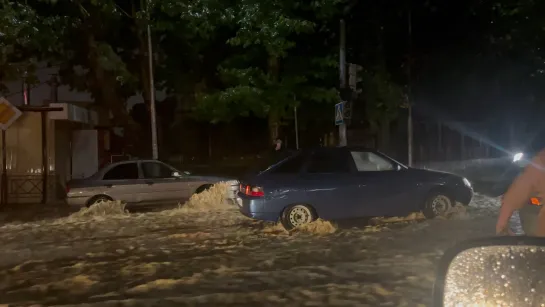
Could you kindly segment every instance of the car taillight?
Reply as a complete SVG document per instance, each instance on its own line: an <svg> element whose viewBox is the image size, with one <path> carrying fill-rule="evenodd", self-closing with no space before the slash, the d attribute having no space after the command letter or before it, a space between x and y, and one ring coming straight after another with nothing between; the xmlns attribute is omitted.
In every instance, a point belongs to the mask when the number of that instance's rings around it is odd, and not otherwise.
<svg viewBox="0 0 545 307"><path fill-rule="evenodd" d="M264 190L260 187L248 185L241 185L240 187L240 191L246 195L250 196L259 197L263 197L264 195Z"/></svg>
<svg viewBox="0 0 545 307"><path fill-rule="evenodd" d="M531 197L533 198L530 198L530 204L538 206L541 206L542 204L539 198L535 197Z"/></svg>

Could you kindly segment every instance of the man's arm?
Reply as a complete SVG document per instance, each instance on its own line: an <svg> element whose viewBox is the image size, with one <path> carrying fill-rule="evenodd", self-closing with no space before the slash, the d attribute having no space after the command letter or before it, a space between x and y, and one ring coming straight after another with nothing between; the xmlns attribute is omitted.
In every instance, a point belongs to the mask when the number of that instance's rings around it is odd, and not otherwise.
<svg viewBox="0 0 545 307"><path fill-rule="evenodd" d="M496 233L499 234L504 233L508 231L509 221L514 211L522 208L531 196L533 186L539 178L540 174L544 168L541 156L545 154L542 152L531 161L533 162L528 165L520 176L516 178L504 195L496 227Z"/></svg>

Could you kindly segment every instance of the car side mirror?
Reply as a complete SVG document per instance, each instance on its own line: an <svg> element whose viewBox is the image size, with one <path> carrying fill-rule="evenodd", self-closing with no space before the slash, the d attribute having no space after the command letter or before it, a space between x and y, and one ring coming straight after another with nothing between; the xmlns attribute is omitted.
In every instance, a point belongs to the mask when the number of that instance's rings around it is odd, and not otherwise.
<svg viewBox="0 0 545 307"><path fill-rule="evenodd" d="M175 171L172 173L172 177L174 177L179 178L177 177L182 177L182 175L177 171Z"/></svg>
<svg viewBox="0 0 545 307"><path fill-rule="evenodd" d="M545 277L543 273L545 269L545 238L526 237L522 236L516 237L505 236L482 239L464 242L447 251L441 259L436 274L433 296L433 306L540 306L545 300Z"/></svg>
<svg viewBox="0 0 545 307"><path fill-rule="evenodd" d="M183 174L188 176L192 174L188 171L184 171Z"/></svg>

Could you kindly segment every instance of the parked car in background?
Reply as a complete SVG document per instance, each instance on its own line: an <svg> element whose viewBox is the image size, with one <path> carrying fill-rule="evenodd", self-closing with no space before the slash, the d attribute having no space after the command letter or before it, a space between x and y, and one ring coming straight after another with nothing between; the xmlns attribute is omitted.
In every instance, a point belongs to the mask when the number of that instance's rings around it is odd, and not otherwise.
<svg viewBox="0 0 545 307"><path fill-rule="evenodd" d="M195 176L186 172L182 172L167 164L156 160L129 160L115 163L108 165L93 175L85 179L73 180L68 183L66 199L69 205L83 207L88 207L101 201L116 200L121 200L130 205L146 205L176 203L183 202L188 199L194 194L203 192L216 183L223 181L231 183L230 198L235 199L239 186L238 181L232 179L210 176Z"/></svg>
<svg viewBox="0 0 545 307"><path fill-rule="evenodd" d="M468 205L472 198L473 192L470 182L464 178L453 174L412 168L408 167L377 151L358 147L338 147L336 148L323 148L301 151L295 153L254 176L241 180L237 201L241 213L255 219L270 221L280 221L288 229L313 221L318 217L329 220L374 216L401 216L421 210L428 219L444 214L458 202Z"/></svg>

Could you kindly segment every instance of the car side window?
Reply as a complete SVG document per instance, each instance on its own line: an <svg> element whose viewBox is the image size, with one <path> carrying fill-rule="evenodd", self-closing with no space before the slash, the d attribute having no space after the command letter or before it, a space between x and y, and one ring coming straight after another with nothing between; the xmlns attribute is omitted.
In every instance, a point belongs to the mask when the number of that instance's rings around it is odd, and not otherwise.
<svg viewBox="0 0 545 307"><path fill-rule="evenodd" d="M363 152L352 151L351 155L354 160L358 172L383 171L390 171L395 170L395 166L393 162L372 152L366 151L368 152L362 151Z"/></svg>
<svg viewBox="0 0 545 307"><path fill-rule="evenodd" d="M270 174L295 174L299 173L305 161L305 156L301 154L291 158L284 162L280 165L272 170Z"/></svg>
<svg viewBox="0 0 545 307"><path fill-rule="evenodd" d="M307 173L348 173L351 171L349 161L342 154L335 152L316 152L312 154L307 170Z"/></svg>
<svg viewBox="0 0 545 307"><path fill-rule="evenodd" d="M136 163L125 163L116 166L111 169L103 176L103 180L119 180L134 179L138 179L138 168Z"/></svg>
<svg viewBox="0 0 545 307"><path fill-rule="evenodd" d="M161 163L153 162L142 162L141 165L143 173L144 178L150 179L157 178L170 178L174 176L172 176L173 170L167 166Z"/></svg>

